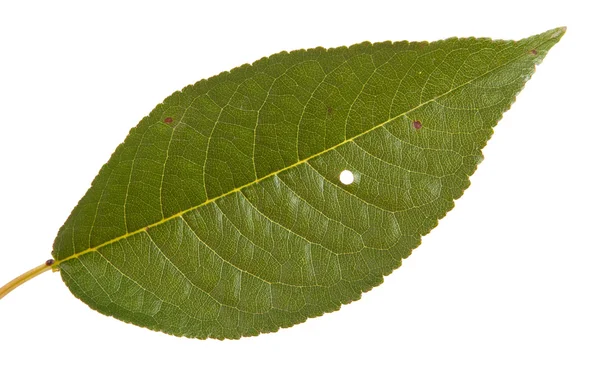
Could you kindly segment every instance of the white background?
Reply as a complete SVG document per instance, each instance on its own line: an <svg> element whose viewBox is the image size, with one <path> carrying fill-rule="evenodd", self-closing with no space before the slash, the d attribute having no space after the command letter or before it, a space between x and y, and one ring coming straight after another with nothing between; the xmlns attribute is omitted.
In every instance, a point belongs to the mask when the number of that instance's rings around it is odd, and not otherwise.
<svg viewBox="0 0 600 390"><path fill-rule="evenodd" d="M568 25L567 35L553 49L499 125L484 152L486 159L472 178L472 186L409 259L379 287L338 311L279 332L236 341L196 340L177 338L129 325L97 313L70 295L57 274L45 273L0 300L0 389L32 389L275 388L308 389L596 389L600 388L600 277L599 222L599 73L597 13L580 1L435 1L385 2L373 1L328 3L321 1L275 2L125 2L1 1L0 9L0 284L49 259L53 237L104 162L135 124L166 96L188 84L279 51L318 46L332 47L370 40L435 40L457 35L518 39L559 26Z"/></svg>

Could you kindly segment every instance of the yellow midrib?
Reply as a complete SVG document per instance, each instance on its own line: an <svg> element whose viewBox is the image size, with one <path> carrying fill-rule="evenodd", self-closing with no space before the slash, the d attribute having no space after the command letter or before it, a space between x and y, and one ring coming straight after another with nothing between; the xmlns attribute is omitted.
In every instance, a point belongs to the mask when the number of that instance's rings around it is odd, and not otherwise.
<svg viewBox="0 0 600 390"><path fill-rule="evenodd" d="M207 205L227 196L238 192L247 187L251 186L285 171L305 163L315 158L320 156L373 131L384 126L389 123L409 114L414 111L469 84L528 55L529 54L525 53L474 78L424 102L363 132L342 142L293 164L229 191L216 197L209 199L198 205L194 206L136 230L110 240L96 246L74 254L60 260L56 259L54 267L64 262L98 250L103 247L127 238L145 231L151 228L177 218L189 212Z"/></svg>

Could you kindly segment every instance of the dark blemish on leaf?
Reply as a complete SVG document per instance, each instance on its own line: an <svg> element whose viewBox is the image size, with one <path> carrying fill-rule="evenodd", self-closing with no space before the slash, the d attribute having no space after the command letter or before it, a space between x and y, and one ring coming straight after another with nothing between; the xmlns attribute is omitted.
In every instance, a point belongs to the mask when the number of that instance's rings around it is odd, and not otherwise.
<svg viewBox="0 0 600 390"><path fill-rule="evenodd" d="M55 261L52 259L50 259L45 262L46 266L51 266L53 265Z"/></svg>
<svg viewBox="0 0 600 390"><path fill-rule="evenodd" d="M417 130L418 130L422 128L422 124L421 122L417 120L418 121L413 121L413 127Z"/></svg>
<svg viewBox="0 0 600 390"><path fill-rule="evenodd" d="M164 119L164 123L165 123L169 124L173 122L173 118L171 117L167 117Z"/></svg>
<svg viewBox="0 0 600 390"><path fill-rule="evenodd" d="M330 117L332 115L334 110L333 109L331 106L327 106L327 113Z"/></svg>
<svg viewBox="0 0 600 390"><path fill-rule="evenodd" d="M537 50L533 49L529 51L529 54L534 55L534 56L538 54Z"/></svg>

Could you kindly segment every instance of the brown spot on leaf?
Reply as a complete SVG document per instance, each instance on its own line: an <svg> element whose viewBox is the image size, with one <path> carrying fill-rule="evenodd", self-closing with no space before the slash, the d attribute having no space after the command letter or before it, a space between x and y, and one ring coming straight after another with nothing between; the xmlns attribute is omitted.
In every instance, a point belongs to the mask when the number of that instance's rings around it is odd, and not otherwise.
<svg viewBox="0 0 600 390"><path fill-rule="evenodd" d="M533 49L529 51L529 54L534 55L534 56L538 54L537 50Z"/></svg>
<svg viewBox="0 0 600 390"><path fill-rule="evenodd" d="M334 111L333 107L329 106L327 106L327 112L328 116L331 116L332 115Z"/></svg>
<svg viewBox="0 0 600 390"><path fill-rule="evenodd" d="M169 124L173 122L173 118L171 117L167 117L164 119L164 123L165 123Z"/></svg>
<svg viewBox="0 0 600 390"><path fill-rule="evenodd" d="M52 259L50 259L45 262L46 266L51 266L53 265L55 261Z"/></svg>
<svg viewBox="0 0 600 390"><path fill-rule="evenodd" d="M421 129L422 127L422 123L420 121L416 120L417 121L413 121L413 127L417 130Z"/></svg>

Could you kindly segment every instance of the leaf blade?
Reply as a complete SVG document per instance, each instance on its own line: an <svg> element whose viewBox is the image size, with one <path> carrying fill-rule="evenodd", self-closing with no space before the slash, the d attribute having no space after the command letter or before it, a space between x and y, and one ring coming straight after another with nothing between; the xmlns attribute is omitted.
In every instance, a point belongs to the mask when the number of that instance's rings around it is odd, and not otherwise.
<svg viewBox="0 0 600 390"><path fill-rule="evenodd" d="M198 83L168 98L137 126L114 154L57 236L54 253L65 281L74 294L99 311L152 329L194 337L234 338L274 330L338 308L378 284L408 256L466 188L494 126L548 50L565 31L558 29L516 42L475 39L438 41L430 44L410 43L361 44L346 48L281 53ZM357 180L347 187L335 182L339 172L350 167Z"/></svg>

